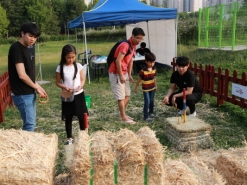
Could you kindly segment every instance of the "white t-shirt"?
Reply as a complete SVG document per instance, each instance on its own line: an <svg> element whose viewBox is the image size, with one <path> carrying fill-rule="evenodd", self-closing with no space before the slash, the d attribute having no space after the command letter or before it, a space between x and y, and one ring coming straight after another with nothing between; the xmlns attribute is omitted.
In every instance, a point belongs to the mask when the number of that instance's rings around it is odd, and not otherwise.
<svg viewBox="0 0 247 185"><path fill-rule="evenodd" d="M74 65L69 66L63 65L64 78L63 85L70 88L75 90L74 95L75 93L75 95L80 93L84 90L82 89L79 91L75 91L78 89L78 85L79 87L81 83L80 76L80 71L83 70L83 66L79 63L75 63L77 64L78 71L76 75L76 77L73 83L74 72L75 70ZM58 65L56 71L56 72L60 73L60 65ZM74 86L73 88L73 84L74 82Z"/></svg>

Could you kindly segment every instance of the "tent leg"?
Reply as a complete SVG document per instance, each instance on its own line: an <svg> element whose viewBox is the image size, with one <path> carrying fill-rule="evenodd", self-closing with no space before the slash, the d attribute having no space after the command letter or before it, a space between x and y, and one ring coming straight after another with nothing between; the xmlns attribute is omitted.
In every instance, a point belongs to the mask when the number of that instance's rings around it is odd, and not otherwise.
<svg viewBox="0 0 247 185"><path fill-rule="evenodd" d="M90 80L89 67L88 55L87 50L87 44L86 31L85 22L83 22L83 29L85 41L85 45L86 55L86 62L88 66L87 71L89 84L90 84Z"/></svg>
<svg viewBox="0 0 247 185"><path fill-rule="evenodd" d="M90 75L89 70L90 72L89 67L88 65L87 71L88 77L88 81L90 85Z"/></svg>

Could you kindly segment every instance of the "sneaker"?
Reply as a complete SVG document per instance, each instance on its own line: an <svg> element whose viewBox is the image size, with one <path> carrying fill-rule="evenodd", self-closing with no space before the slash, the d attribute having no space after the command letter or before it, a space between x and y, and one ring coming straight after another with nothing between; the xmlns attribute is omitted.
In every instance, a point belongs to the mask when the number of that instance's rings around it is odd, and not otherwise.
<svg viewBox="0 0 247 185"><path fill-rule="evenodd" d="M178 114L181 115L185 114L184 113L184 110L178 110ZM190 110L188 106L186 108L186 113L187 115L190 114Z"/></svg>
<svg viewBox="0 0 247 185"><path fill-rule="evenodd" d="M181 115L183 115L184 110L183 112L183 110L178 110L178 114Z"/></svg>
<svg viewBox="0 0 247 185"><path fill-rule="evenodd" d="M154 120L151 118L149 117L143 120L147 121L146 122L152 123Z"/></svg>
<svg viewBox="0 0 247 185"><path fill-rule="evenodd" d="M196 117L196 111L193 112L193 113L188 116L195 117Z"/></svg>
<svg viewBox="0 0 247 185"><path fill-rule="evenodd" d="M73 144L74 140L72 139L68 139L65 143L65 145L69 145Z"/></svg>
<svg viewBox="0 0 247 185"><path fill-rule="evenodd" d="M152 112L149 116L151 118L155 118L155 116Z"/></svg>

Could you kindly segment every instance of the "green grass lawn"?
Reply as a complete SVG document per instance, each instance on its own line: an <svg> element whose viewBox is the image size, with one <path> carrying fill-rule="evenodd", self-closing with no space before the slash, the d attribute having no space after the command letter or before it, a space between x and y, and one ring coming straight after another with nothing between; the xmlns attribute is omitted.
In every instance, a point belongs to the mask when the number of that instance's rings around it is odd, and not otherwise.
<svg viewBox="0 0 247 185"><path fill-rule="evenodd" d="M161 103L169 87L169 79L172 71L164 69L158 69L157 81L158 87L155 98L155 110L156 118L153 123L147 123L142 120L143 98L140 86L138 94L132 94L127 110L127 114L132 117L137 121L136 125L123 124L118 117L118 112L117 103L114 99L109 84L108 76L102 74L98 82L91 75L91 83L86 82L84 89L86 95L91 95L91 107L89 110L89 134L99 130L116 131L122 128L127 128L135 132L140 128L144 126L148 126L155 131L157 136L162 144L167 147L166 152L166 157L174 158L178 158L182 153L173 148L168 140L165 136L165 118L176 116L176 110ZM68 42L53 42L43 43L39 45L40 54L37 53L37 45L36 49L37 80L41 80L38 72L39 54L42 65L42 76L45 81L51 82L43 85L50 98L48 104L37 104L37 125L36 132L44 132L45 134L56 133L59 139L59 152L56 169L58 174L69 171L64 165L64 149L63 144L66 139L64 124L61 120L61 103L59 95L60 90L55 84L55 69L59 62L62 47ZM212 129L211 135L215 144L214 150L222 148L239 147L243 146L243 142L247 136L247 110L240 108L229 103L224 103L221 107L216 107L216 98L204 94L202 100L196 105L198 117L211 125ZM224 68L230 65L234 70L246 71L246 62L244 52L240 53L231 53L231 55L236 55L237 58L244 58L240 61L234 58L235 65L229 63L229 58L218 51L218 54L207 51L202 51L192 46L181 46L178 46L178 55L187 55L193 61L204 64L210 61L211 64ZM5 122L0 124L0 128L8 129L12 128L17 129L21 129L21 120L18 110L14 107L8 107L4 113L5 118ZM92 50L92 54L107 54L114 42L99 42L101 43L91 42L88 47ZM0 70L1 74L6 71L8 46L0 46ZM77 121L73 123L73 132L75 136L79 129ZM82 44L76 44L79 52L85 51ZM134 78L136 81L138 76L134 74ZM133 91L134 84L130 85ZM219 59L214 57L218 55ZM222 59L226 59L225 63Z"/></svg>

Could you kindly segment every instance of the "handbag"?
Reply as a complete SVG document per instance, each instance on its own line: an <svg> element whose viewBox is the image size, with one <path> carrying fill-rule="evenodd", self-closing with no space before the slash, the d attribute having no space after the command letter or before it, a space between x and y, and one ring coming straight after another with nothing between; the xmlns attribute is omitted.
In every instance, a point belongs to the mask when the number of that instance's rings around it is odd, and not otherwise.
<svg viewBox="0 0 247 185"><path fill-rule="evenodd" d="M74 99L74 92L68 91L66 90L62 90L61 93L61 100L64 102L72 102Z"/></svg>
<svg viewBox="0 0 247 185"><path fill-rule="evenodd" d="M74 99L74 91L70 92L72 91L68 91L64 89L62 89L60 96L61 96L61 100L64 102L72 102ZM73 88L74 86L74 81L76 80L73 80Z"/></svg>

